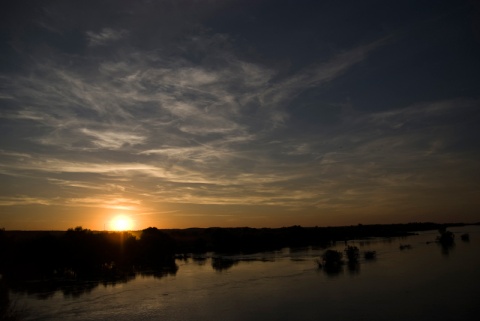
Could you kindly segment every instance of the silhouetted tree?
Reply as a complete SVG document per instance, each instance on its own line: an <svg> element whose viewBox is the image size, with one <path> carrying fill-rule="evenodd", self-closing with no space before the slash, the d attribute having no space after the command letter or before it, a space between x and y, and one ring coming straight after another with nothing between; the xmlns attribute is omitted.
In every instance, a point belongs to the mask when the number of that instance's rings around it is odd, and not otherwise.
<svg viewBox="0 0 480 321"><path fill-rule="evenodd" d="M442 228L440 229L439 230L440 236L436 239L444 246L450 246L454 244L454 234L451 232L446 230L446 228Z"/></svg>
<svg viewBox="0 0 480 321"><path fill-rule="evenodd" d="M139 246L141 258L140 259L143 263L148 264L154 265L171 264L174 262L174 257L176 248L174 239L169 236L169 235L154 227L150 227L143 230L140 238L140 242Z"/></svg>
<svg viewBox="0 0 480 321"><path fill-rule="evenodd" d="M352 263L358 262L359 256L359 249L355 246L347 246L345 250L346 255L349 262Z"/></svg>
<svg viewBox="0 0 480 321"><path fill-rule="evenodd" d="M324 251L326 252L322 255L322 261L318 263L320 268L324 268L322 269L329 275L335 275L339 274L342 270L343 261L342 258L343 256L341 252L334 250L329 249L331 250Z"/></svg>

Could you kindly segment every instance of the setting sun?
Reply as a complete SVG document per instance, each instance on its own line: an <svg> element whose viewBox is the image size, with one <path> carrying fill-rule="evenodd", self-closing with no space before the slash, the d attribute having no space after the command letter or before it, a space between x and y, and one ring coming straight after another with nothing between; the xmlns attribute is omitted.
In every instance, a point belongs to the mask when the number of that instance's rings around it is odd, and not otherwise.
<svg viewBox="0 0 480 321"><path fill-rule="evenodd" d="M124 215L120 215L115 217L110 221L110 229L118 231L132 230L134 225L132 220L131 218Z"/></svg>

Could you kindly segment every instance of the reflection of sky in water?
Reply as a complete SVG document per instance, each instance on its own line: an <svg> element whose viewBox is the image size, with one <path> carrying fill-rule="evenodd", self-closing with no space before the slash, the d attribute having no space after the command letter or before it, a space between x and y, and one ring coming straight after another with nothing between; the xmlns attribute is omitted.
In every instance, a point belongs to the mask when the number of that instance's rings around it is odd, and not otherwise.
<svg viewBox="0 0 480 321"><path fill-rule="evenodd" d="M480 307L477 302L480 295L480 258L477 253L480 246L480 227L451 228L456 234L456 245L447 252L438 244L426 242L435 240L438 231L423 232L418 236L388 240L357 241L351 244L359 247L362 253L367 250L377 250L377 260L367 262L361 256L359 269L351 272L346 265L341 273L332 277L317 268L315 261L324 251L310 248L227 257L235 263L220 270L213 270L211 256L200 265L198 260L178 261L179 269L175 276L170 275L162 278L140 277L127 283L105 286L101 285L79 298L63 297L59 292L47 300L38 301L32 297L18 296L18 306L26 308L30 320L103 320L107 319L126 320L295 320L453 320L468 319L480 313ZM462 242L459 235L468 231L471 237L471 242ZM399 244L411 244L411 249L400 251ZM334 249L343 250L345 243L339 241Z"/></svg>

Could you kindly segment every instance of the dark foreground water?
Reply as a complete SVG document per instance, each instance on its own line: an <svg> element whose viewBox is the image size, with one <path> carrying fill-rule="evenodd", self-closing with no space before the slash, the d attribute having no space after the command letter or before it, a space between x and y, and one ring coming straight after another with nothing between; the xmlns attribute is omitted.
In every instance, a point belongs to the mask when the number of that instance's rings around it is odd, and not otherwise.
<svg viewBox="0 0 480 321"><path fill-rule="evenodd" d="M406 238L383 239L349 242L359 248L362 254L367 250L375 250L378 254L376 260L366 262L362 255L358 266L345 266L336 273L329 273L317 267L316 260L326 250L313 248L293 249L249 255L230 256L219 259L214 254L177 261L179 268L176 274L159 277L150 276L138 277L125 283L100 285L83 294L71 295L58 291L54 293L44 293L40 296L17 293L9 294L27 320L250 320L469 320L473 320L480 316L480 226L467 226L448 229L456 234L454 247L444 248L433 242L439 232L430 231ZM464 233L470 233L470 242L462 241L460 237ZM345 243L337 243L335 249L343 251ZM400 250L400 245L410 244L412 248Z"/></svg>

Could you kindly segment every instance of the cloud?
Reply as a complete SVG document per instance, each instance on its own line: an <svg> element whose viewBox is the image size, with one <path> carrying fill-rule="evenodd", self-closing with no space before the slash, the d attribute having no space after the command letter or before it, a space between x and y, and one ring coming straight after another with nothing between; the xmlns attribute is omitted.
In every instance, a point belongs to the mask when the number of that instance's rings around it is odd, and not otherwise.
<svg viewBox="0 0 480 321"><path fill-rule="evenodd" d="M284 104L291 101L295 97L305 91L313 87L320 86L332 81L342 76L354 66L367 58L370 53L387 43L389 39L388 37L368 44L362 45L347 51L338 54L334 56L327 61L308 67L294 75L266 89L261 95L261 101L266 105L271 105L276 106Z"/></svg>
<svg viewBox="0 0 480 321"><path fill-rule="evenodd" d="M111 183L103 183L87 181L74 180L70 180L51 178L46 179L51 183L57 185L68 188L79 189L86 189L106 191L110 192L114 191L119 192L125 192L126 188L122 185Z"/></svg>
<svg viewBox="0 0 480 321"><path fill-rule="evenodd" d="M355 66L366 60L371 53L387 43L387 38L341 52L328 59L286 76L264 65L243 60L226 47L227 37L207 34L184 42L182 47L192 51L174 55L162 50L144 50L134 46L124 47L108 59L71 56L68 64L54 57L40 59L28 75L19 73L13 76L4 95L15 107L2 112L1 117L15 127L18 141L31 143L33 150L27 153L21 148L3 147L1 171L5 175L27 176L47 181L57 189L62 199L54 202L63 206L99 207L138 210L151 203L236 205L243 204L305 208L312 207L334 209L341 204L364 204L387 188L397 190L411 184L432 183L433 172L426 172L427 180L421 179L411 167L400 168L399 164L427 157L432 161L444 145L440 138L423 137L395 132L413 118L420 119L449 110L455 103L425 107L421 113L415 105L399 110L360 115L354 119L346 117L328 129L318 128L317 132L299 131L290 133L290 115L288 109L298 96L313 88L321 88L345 75ZM129 34L120 30L105 28L98 32L86 32L90 47L98 47L128 38ZM205 41L215 46L207 60L203 55ZM425 149L418 148L417 144L425 144Z"/></svg>
<svg viewBox="0 0 480 321"><path fill-rule="evenodd" d="M110 28L104 28L98 32L88 31L86 33L89 45L92 46L100 46L105 45L112 42L120 40L128 35L128 31L124 30L117 30Z"/></svg>
<svg viewBox="0 0 480 321"><path fill-rule="evenodd" d="M100 131L83 128L79 130L84 134L93 137L94 139L93 143L97 146L104 149L118 149L125 145L135 145L142 144L146 141L146 137L131 133L110 131Z"/></svg>
<svg viewBox="0 0 480 321"><path fill-rule="evenodd" d="M480 101L473 99L457 98L459 99L454 99L419 103L403 108L375 113L368 115L368 122L380 126L384 126L386 125L394 129L398 129L409 123L419 123L423 125L426 119L436 119L432 124L439 125L438 120L445 124L451 120L450 116L457 117L456 114L472 113L480 105ZM358 121L364 121L361 117Z"/></svg>
<svg viewBox="0 0 480 321"><path fill-rule="evenodd" d="M0 197L0 206L8 206L29 205L50 205L52 204L52 200L50 199L34 197L24 196L17 196L15 197Z"/></svg>
<svg viewBox="0 0 480 321"><path fill-rule="evenodd" d="M175 59L163 57L159 52L130 51L121 53L114 61L104 61L85 69L65 68L52 59L48 59L38 64L33 75L15 77L8 89L15 103L25 106L17 110L11 110L6 118L36 121L43 125L43 134L37 135L35 139L44 144L60 146L71 149L121 149L153 142L146 135L168 136L181 140L196 136L222 136L231 143L234 137L252 137L264 131L269 132L289 120L284 108L294 96L311 87L320 85L342 75L352 66L361 61L370 51L379 46L380 41L342 54L323 64L301 72L285 80L273 81L274 72L260 65L243 61L225 52L218 54L214 60L218 60L219 68L212 63L198 65L180 57ZM106 29L96 39L109 39L117 34L110 29ZM124 128L136 128L133 133Z"/></svg>
<svg viewBox="0 0 480 321"><path fill-rule="evenodd" d="M103 208L121 210L136 211L142 209L141 202L142 201L120 197L116 197L115 195L106 195L102 197L65 198L64 199L58 198L53 199L51 198L42 198L25 196L7 197L0 197L0 206L19 206L34 205L55 206L78 207L82 207Z"/></svg>
<svg viewBox="0 0 480 321"><path fill-rule="evenodd" d="M74 198L70 198L65 200L65 205L68 206L79 207L77 206L84 207L106 208L110 209L123 210L133 211L141 209L141 201L135 199L131 199L122 197L117 197L114 195L107 195L103 197L94 197Z"/></svg>

